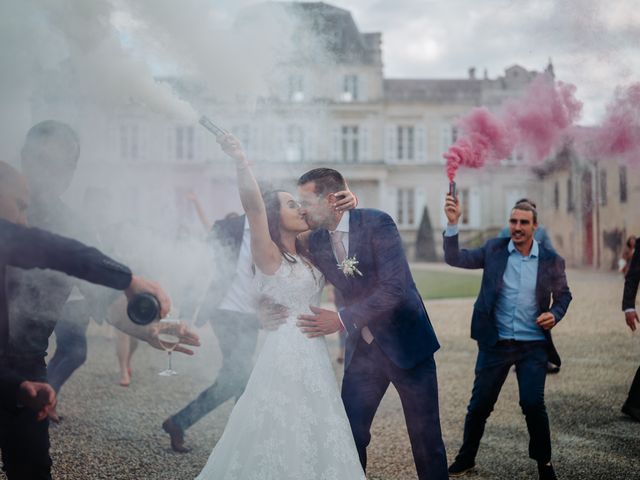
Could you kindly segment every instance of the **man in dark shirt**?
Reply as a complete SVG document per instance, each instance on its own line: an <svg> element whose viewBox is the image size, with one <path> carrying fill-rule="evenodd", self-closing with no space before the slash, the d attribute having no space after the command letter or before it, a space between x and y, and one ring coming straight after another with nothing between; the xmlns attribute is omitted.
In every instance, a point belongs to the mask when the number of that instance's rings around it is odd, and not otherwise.
<svg viewBox="0 0 640 480"><path fill-rule="evenodd" d="M47 387L45 357L47 343L43 347L29 337L28 330L21 329L19 338L13 335L12 328L18 326L8 309L9 289L0 288L0 446L4 470L8 479L51 479L51 461L49 453L48 421L42 419L47 410L55 405L55 395ZM29 193L25 180L8 164L0 162L0 286L5 286L7 270L46 268L57 270L93 283L124 291L128 298L140 292L150 292L160 300L162 316L166 315L170 307L168 296L156 283L132 275L130 269L99 252L76 241L41 230L26 227L26 213L29 203ZM160 348L157 339L160 327L154 326L143 327L118 325L129 333L137 336ZM47 341L55 324L37 323L37 319L21 318L29 321L31 332L38 342ZM178 332L184 344L198 345L197 337L183 329ZM14 343L16 338L28 342L27 346ZM35 296L47 293L41 290L33 290ZM31 407L26 410L19 405ZM189 349L181 349L187 354Z"/></svg>
<svg viewBox="0 0 640 480"><path fill-rule="evenodd" d="M48 362L47 373L49 382L58 394L62 386L85 361L87 356L86 331L91 317L99 320L104 319L109 298L102 289L92 288L74 279L52 272L19 272L10 284L13 291L11 306L16 313L22 332L14 327L15 342L36 350L41 349L42 339L30 335L31 325L26 320L55 323L56 346L55 353ZM80 152L80 142L75 132L69 125L55 120L46 120L35 125L28 131L21 153L21 167L31 189L31 198L28 219L30 225L91 244L96 244L97 236L77 214L62 201L61 196L69 187L76 171ZM50 414L50 420L60 421L54 408ZM43 284L47 284L46 295L37 295Z"/></svg>

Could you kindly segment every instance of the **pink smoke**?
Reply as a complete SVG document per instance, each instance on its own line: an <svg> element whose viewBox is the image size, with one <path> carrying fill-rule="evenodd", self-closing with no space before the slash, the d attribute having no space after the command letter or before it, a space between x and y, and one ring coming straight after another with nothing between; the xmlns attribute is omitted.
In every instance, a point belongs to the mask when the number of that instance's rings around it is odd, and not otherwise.
<svg viewBox="0 0 640 480"><path fill-rule="evenodd" d="M625 89L617 88L613 101L608 105L606 114L602 124L596 127L578 131L575 135L575 141L576 147L581 154L589 158L610 158L615 157L629 163L640 164L640 83L636 83Z"/></svg>
<svg viewBox="0 0 640 480"><path fill-rule="evenodd" d="M500 114L492 114L485 108L476 108L458 122L462 135L443 156L447 161L447 175L452 181L459 167L480 168L489 162L496 162L507 158L516 148L523 153L528 160L538 162L545 159L562 145L570 128L579 116L583 105L575 97L575 86L554 81L545 74L537 76L521 97L506 102Z"/></svg>
<svg viewBox="0 0 640 480"><path fill-rule="evenodd" d="M502 121L483 107L474 109L457 123L463 134L444 155L447 162L447 174L451 182L455 178L455 174L460 165L472 168L480 168L488 161L499 160L509 155L513 148L512 141L513 136Z"/></svg>

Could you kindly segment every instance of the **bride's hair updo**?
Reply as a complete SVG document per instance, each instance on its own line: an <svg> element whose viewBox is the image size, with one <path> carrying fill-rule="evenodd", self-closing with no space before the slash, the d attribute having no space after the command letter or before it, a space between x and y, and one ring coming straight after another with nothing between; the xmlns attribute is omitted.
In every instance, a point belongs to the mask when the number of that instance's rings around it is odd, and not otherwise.
<svg viewBox="0 0 640 480"><path fill-rule="evenodd" d="M267 190L262 193L262 196L265 206L268 223L269 232L272 239L279 249L283 257L290 263L296 263L296 259L286 250L282 242L280 230L281 216L281 202L278 193L288 193L284 190Z"/></svg>

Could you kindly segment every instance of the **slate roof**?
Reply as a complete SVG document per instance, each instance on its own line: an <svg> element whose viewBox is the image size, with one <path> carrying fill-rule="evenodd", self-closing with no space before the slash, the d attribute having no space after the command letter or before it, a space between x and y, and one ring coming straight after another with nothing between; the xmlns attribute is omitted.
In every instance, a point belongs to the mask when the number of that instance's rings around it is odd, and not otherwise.
<svg viewBox="0 0 640 480"><path fill-rule="evenodd" d="M311 31L321 40L325 42L327 51L337 60L341 62L346 62L372 64L380 61L379 54L379 44L380 34L374 33L361 33L349 11L323 2L264 2L247 7L238 15L237 26L269 14L270 9L275 13L284 11L299 19L299 29L304 33Z"/></svg>
<svg viewBox="0 0 640 480"><path fill-rule="evenodd" d="M386 101L397 102L407 102L426 101L431 102L454 103L462 101L473 102L480 102L482 94L482 87L483 81L475 79L384 79L384 97Z"/></svg>

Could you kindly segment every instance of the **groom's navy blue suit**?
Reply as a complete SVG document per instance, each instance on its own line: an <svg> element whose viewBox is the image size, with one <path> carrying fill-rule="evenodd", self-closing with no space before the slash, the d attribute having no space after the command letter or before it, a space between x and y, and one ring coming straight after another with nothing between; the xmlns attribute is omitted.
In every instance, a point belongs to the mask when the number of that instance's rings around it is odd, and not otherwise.
<svg viewBox="0 0 640 480"><path fill-rule="evenodd" d="M447 479L446 455L440 428L436 368L433 356L439 345L425 308L412 277L395 223L387 213L370 209L350 210L348 258L357 258L357 268L363 275L346 276L339 268L332 249L329 232L324 229L313 231L309 241L309 250L315 264L340 293L339 315L348 333L346 345L345 372L342 389L342 395L362 464L366 468L366 448L370 440L370 426L378 406L390 383L394 384L401 398L419 479ZM362 337L362 329L367 326L375 339L370 345Z"/></svg>

